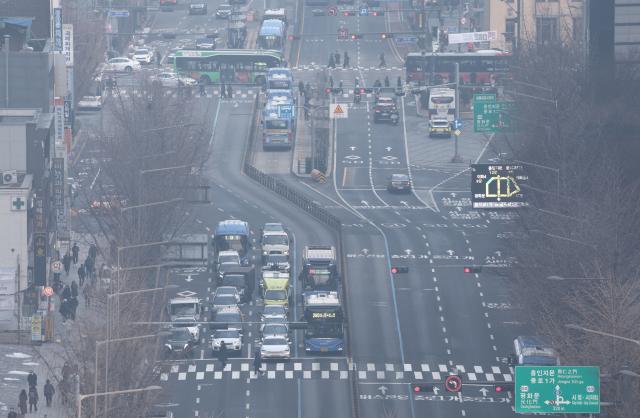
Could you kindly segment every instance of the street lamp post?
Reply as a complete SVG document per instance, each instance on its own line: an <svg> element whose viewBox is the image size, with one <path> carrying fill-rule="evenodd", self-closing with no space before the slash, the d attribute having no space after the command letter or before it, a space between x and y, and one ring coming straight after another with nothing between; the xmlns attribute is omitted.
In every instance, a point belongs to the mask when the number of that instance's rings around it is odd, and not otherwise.
<svg viewBox="0 0 640 418"><path fill-rule="evenodd" d="M607 278L603 277L564 277L555 275L551 275L546 277L547 280L557 281L574 280L587 280L604 281L608 280Z"/></svg>
<svg viewBox="0 0 640 418"><path fill-rule="evenodd" d="M621 340L633 343L640 346L640 340L638 340L601 331L587 328L576 324L565 324L566 328L572 329L594 334L611 337L612 338Z"/></svg>

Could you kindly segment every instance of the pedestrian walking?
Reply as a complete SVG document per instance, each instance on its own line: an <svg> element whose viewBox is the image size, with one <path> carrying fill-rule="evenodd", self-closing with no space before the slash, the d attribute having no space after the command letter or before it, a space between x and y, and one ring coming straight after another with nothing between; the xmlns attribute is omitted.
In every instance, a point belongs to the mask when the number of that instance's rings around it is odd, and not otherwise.
<svg viewBox="0 0 640 418"><path fill-rule="evenodd" d="M200 97L202 97L206 96L206 88L205 83L203 79L200 79L198 82L199 91Z"/></svg>
<svg viewBox="0 0 640 418"><path fill-rule="evenodd" d="M55 390L49 379L47 379L45 384L44 387L44 394L46 402L46 406L49 407L51 406L52 402L53 395L55 394Z"/></svg>
<svg viewBox="0 0 640 418"><path fill-rule="evenodd" d="M384 53L381 53L379 57L380 62L379 64L379 68L386 67L386 62Z"/></svg>
<svg viewBox="0 0 640 418"><path fill-rule="evenodd" d="M384 86L386 87L390 87L390 81L388 76L385 76L384 81Z"/></svg>
<svg viewBox="0 0 640 418"><path fill-rule="evenodd" d="M223 370L225 368L228 357L228 350L225 342L222 342L221 345L218 355L219 361L221 362Z"/></svg>
<svg viewBox="0 0 640 418"><path fill-rule="evenodd" d="M350 58L347 52L345 50L343 58L343 68L348 68L349 66Z"/></svg>
<svg viewBox="0 0 640 418"><path fill-rule="evenodd" d="M75 320L76 318L76 310L78 306L78 301L76 297L73 297L68 301L69 305L69 316L71 320Z"/></svg>
<svg viewBox="0 0 640 418"><path fill-rule="evenodd" d="M85 307L90 307L91 291L90 286L87 285L82 288L83 297L85 301Z"/></svg>
<svg viewBox="0 0 640 418"><path fill-rule="evenodd" d="M7 418L18 418L18 414L17 413L14 409L15 408L11 407L7 416Z"/></svg>
<svg viewBox="0 0 640 418"><path fill-rule="evenodd" d="M69 253L67 252L63 257L62 261L63 263L64 269L67 276L69 275L72 259Z"/></svg>
<svg viewBox="0 0 640 418"><path fill-rule="evenodd" d="M256 348L255 352L253 366L254 364L254 374L259 374L257 373L263 374L263 373L261 369L262 365L262 360L261 353L259 348Z"/></svg>
<svg viewBox="0 0 640 418"><path fill-rule="evenodd" d="M93 259L88 256L85 260L84 264L85 266L85 273L87 278L93 279L94 267L95 259Z"/></svg>
<svg viewBox="0 0 640 418"><path fill-rule="evenodd" d="M335 68L335 59L332 53L331 55L330 53L329 58L328 68Z"/></svg>
<svg viewBox="0 0 640 418"><path fill-rule="evenodd" d="M78 267L77 272L77 274L79 279L79 283L80 287L83 287L85 281L86 275L86 271L85 266L86 265L82 264Z"/></svg>
<svg viewBox="0 0 640 418"><path fill-rule="evenodd" d="M72 280L71 287L71 297L73 298L77 298L79 293L79 290L77 282L74 280Z"/></svg>
<svg viewBox="0 0 640 418"><path fill-rule="evenodd" d="M105 277L106 269L107 268L105 264L106 263L102 263L99 272L99 279L102 284L102 279ZM95 281L96 280L92 280L92 286L95 285ZM95 279L95 277L93 278Z"/></svg>
<svg viewBox="0 0 640 418"><path fill-rule="evenodd" d="M305 94L304 82L301 80L300 82L299 80L298 87L299 95L301 96Z"/></svg>
<svg viewBox="0 0 640 418"><path fill-rule="evenodd" d="M334 86L334 81L332 76L330 76L329 79L329 84L332 89Z"/></svg>
<svg viewBox="0 0 640 418"><path fill-rule="evenodd" d="M340 60L341 56L340 53L336 50L335 54L334 52L334 57L336 65L339 66L340 66Z"/></svg>
<svg viewBox="0 0 640 418"><path fill-rule="evenodd" d="M67 299L71 298L72 295L70 287L67 285L65 285L62 294L62 299Z"/></svg>
<svg viewBox="0 0 640 418"><path fill-rule="evenodd" d="M31 387L36 387L37 385L37 375L32 369L27 376L28 385L31 389Z"/></svg>
<svg viewBox="0 0 640 418"><path fill-rule="evenodd" d="M19 399L18 406L22 415L25 415L27 412L27 406L28 396L26 390L23 389L20 393L19 395Z"/></svg>
<svg viewBox="0 0 640 418"><path fill-rule="evenodd" d="M69 316L69 299L63 299L60 305L59 311L63 318L63 323L64 321L65 323Z"/></svg>
<svg viewBox="0 0 640 418"><path fill-rule="evenodd" d="M162 56L159 51L156 51L155 57L156 59L156 63L159 68L161 66Z"/></svg>
<svg viewBox="0 0 640 418"><path fill-rule="evenodd" d="M233 93L231 84L228 84L227 87L227 98L233 98Z"/></svg>
<svg viewBox="0 0 640 418"><path fill-rule="evenodd" d="M397 79L397 88L402 88L402 81L400 76L398 76Z"/></svg>
<svg viewBox="0 0 640 418"><path fill-rule="evenodd" d="M222 98L226 98L226 87L225 83L221 83L221 87L220 92Z"/></svg>
<svg viewBox="0 0 640 418"><path fill-rule="evenodd" d="M28 396L29 408L29 412L37 412L38 395L36 387L31 387L29 390Z"/></svg>
<svg viewBox="0 0 640 418"><path fill-rule="evenodd" d="M78 263L79 253L79 247L76 242L73 246L72 249L72 260L74 265Z"/></svg>
<svg viewBox="0 0 640 418"><path fill-rule="evenodd" d="M93 259L95 260L97 256L97 248L95 244L91 244L88 251L88 256Z"/></svg>

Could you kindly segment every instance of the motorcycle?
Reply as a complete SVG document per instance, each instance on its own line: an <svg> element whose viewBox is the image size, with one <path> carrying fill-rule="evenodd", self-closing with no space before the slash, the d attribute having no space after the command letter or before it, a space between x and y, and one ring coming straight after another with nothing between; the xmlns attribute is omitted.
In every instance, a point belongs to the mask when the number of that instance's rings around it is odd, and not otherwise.
<svg viewBox="0 0 640 418"><path fill-rule="evenodd" d="M359 93L355 93L354 96L354 103L360 103L361 101L361 94Z"/></svg>
<svg viewBox="0 0 640 418"><path fill-rule="evenodd" d="M391 121L393 125L398 125L399 121L399 115L397 114L392 114L390 117Z"/></svg>

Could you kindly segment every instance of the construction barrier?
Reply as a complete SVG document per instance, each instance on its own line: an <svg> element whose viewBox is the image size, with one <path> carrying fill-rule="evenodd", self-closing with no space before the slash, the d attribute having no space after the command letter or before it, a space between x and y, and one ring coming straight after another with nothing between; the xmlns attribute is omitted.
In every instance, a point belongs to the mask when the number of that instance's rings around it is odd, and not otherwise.
<svg viewBox="0 0 640 418"><path fill-rule="evenodd" d="M320 183L324 183L326 182L326 178L324 174L320 171L317 169L313 169L310 174L311 176L311 178Z"/></svg>

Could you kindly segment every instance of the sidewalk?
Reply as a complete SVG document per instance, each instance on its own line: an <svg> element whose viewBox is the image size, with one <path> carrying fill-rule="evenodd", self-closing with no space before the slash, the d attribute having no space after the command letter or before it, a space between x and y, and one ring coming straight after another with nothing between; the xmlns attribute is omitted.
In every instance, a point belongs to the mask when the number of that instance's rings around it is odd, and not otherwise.
<svg viewBox="0 0 640 418"><path fill-rule="evenodd" d="M17 403L19 394L22 389L28 390L27 375L32 370L38 375L38 383L37 387L39 399L37 412L27 413L26 417L43 418L67 418L73 416L74 400L72 392L72 403L69 407L62 405L61 390L57 387L62 377L61 371L64 364L64 358L69 356L66 350L77 345L75 339L79 333L69 332L74 328L80 330L92 324L103 320L94 307L86 307L82 288L79 288L78 303L75 321L69 320L65 323L59 311L60 298L57 294L51 297L53 308L52 316L53 320L53 336L51 342L33 343L26 337L22 344L0 344L0 416L5 417L11 406L17 410ZM43 388L47 379L50 379L56 390L51 407L47 408L43 392ZM79 284L77 270L80 264L72 264L68 277L63 271L61 278L64 284L69 285L74 280ZM87 254L88 246L78 242L80 249L79 262L83 262ZM97 284L92 290L90 302L94 305L98 288ZM102 258L99 253L95 264L102 265ZM86 279L84 286L91 286L91 281Z"/></svg>

